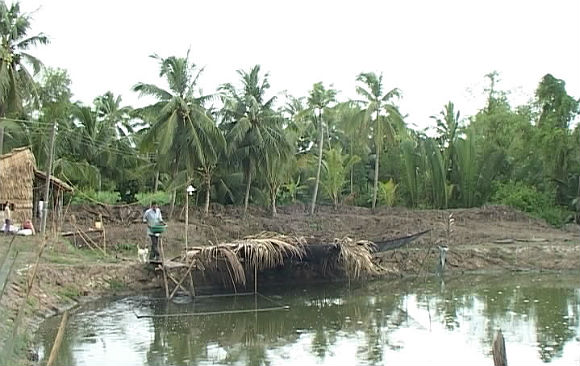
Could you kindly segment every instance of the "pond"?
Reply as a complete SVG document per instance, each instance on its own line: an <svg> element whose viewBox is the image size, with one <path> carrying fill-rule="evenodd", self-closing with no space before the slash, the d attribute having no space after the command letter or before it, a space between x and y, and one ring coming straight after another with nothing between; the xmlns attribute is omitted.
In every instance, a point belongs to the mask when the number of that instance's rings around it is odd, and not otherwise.
<svg viewBox="0 0 580 366"><path fill-rule="evenodd" d="M169 303L157 294L151 294L101 300L78 308L71 313L56 364L61 365L391 365L425 364L436 365L492 365L491 344L498 329L502 330L506 344L508 363L512 365L580 365L580 276L576 274L523 273L496 275L468 275L450 278L417 278L410 280L382 280L361 284L332 284L260 289L260 295L201 297L193 301L183 297ZM44 365L60 323L60 316L44 321L37 334L36 348Z"/></svg>

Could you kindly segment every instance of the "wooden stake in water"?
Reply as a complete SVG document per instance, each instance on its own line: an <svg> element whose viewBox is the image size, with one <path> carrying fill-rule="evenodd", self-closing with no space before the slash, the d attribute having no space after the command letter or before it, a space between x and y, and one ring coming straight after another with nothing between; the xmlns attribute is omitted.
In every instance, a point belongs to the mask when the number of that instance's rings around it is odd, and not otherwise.
<svg viewBox="0 0 580 366"><path fill-rule="evenodd" d="M254 267L254 293L257 294L257 262Z"/></svg>
<svg viewBox="0 0 580 366"><path fill-rule="evenodd" d="M498 330L494 341L492 347L493 358L495 366L507 366L507 357L505 345L505 341L501 330Z"/></svg>
<svg viewBox="0 0 580 366"><path fill-rule="evenodd" d="M65 311L62 318L58 331L53 344L47 364L47 366L52 366L54 363L58 354L62 341L65 331L66 324L68 319L68 311Z"/></svg>
<svg viewBox="0 0 580 366"><path fill-rule="evenodd" d="M164 282L166 297L168 299L170 298L169 295L168 283L166 269L165 265L164 254L163 243L161 235L159 235L158 240L158 246L160 251L161 261L161 267L164 280Z"/></svg>

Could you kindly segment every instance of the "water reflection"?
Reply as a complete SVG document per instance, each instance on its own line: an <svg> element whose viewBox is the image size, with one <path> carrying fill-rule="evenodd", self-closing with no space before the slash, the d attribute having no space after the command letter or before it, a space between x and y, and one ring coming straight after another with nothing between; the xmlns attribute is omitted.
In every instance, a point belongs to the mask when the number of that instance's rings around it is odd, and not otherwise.
<svg viewBox="0 0 580 366"><path fill-rule="evenodd" d="M333 364L357 364L374 365L427 362L431 364L469 363L491 365L490 346L495 332L501 328L504 334L509 361L513 364L578 364L580 340L580 282L577 275L525 275L512 276L470 276L445 280L444 284L438 278L407 281L374 282L351 289L336 285L288 289L263 289L271 300L252 296L197 299L193 302L171 303L150 297L137 296L96 303L80 309L72 316L57 363L71 365L100 364L199 365L215 364L236 365ZM47 354L60 319L53 319L46 322L39 333L38 349ZM272 307L272 301L289 305L291 310L254 313L227 313L232 310ZM134 314L157 315L217 311L220 315L166 318L162 317L137 319Z"/></svg>

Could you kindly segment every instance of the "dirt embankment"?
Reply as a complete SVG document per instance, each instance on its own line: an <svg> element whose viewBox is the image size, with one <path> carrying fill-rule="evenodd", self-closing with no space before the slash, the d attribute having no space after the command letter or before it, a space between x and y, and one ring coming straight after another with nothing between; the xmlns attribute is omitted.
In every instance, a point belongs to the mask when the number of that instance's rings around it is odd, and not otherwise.
<svg viewBox="0 0 580 366"><path fill-rule="evenodd" d="M245 218L241 208L213 206L211 215L205 217L193 208L190 214L188 236L190 245L204 245L236 239L263 231L273 231L289 235L304 237L310 243L332 242L336 238L348 236L354 239L380 240L402 236L425 230L431 231L406 247L384 253L377 260L389 275L426 275L434 273L440 260L439 246L448 246L445 272L450 275L456 272L469 271L558 270L580 270L580 234L578 226L556 229L539 220L505 207L494 206L485 208L441 211L433 210L381 209L374 213L365 208L347 207L335 210L329 207L320 207L316 216L309 216L305 206L280 207L278 217L273 218L262 208L252 208ZM134 206L119 208L92 206L71 209L75 225L87 230L101 214L104 219L109 256L105 258L95 254L86 248L73 250L61 242L55 242L46 248L28 301L24 301L28 271L35 261L35 254L40 244L38 238L20 243L21 252L0 303L0 309L7 320L0 327L0 345L6 340L19 308L27 306L22 329L33 329L39 320L75 305L77 301L116 292L137 291L160 287L159 275L137 262L136 246L144 247L149 245L141 219L142 208ZM184 210L177 210L164 237L167 256L177 254L184 247ZM0 258L4 257L9 240L4 237L0 239ZM6 275L0 268L0 287ZM73 227L65 220L65 231ZM454 224L448 225L451 213Z"/></svg>
<svg viewBox="0 0 580 366"><path fill-rule="evenodd" d="M204 245L236 239L263 231L272 231L295 236L302 236L310 243L333 242L334 238L350 237L354 239L380 240L402 236L425 230L431 231L405 248L385 253L380 260L389 273L402 275L433 272L439 257L438 245L447 245L447 271L492 270L555 270L580 269L580 228L573 225L564 229L558 229L518 211L502 206L492 206L474 209L444 210L411 210L400 208L384 208L372 213L369 209L357 207L345 207L335 210L330 207L319 207L316 216L309 216L304 205L279 208L278 217L271 217L265 209L253 207L244 219L242 208L236 207L213 206L211 215L205 217L198 211L191 211L188 235L190 245ZM107 215L111 222L106 223L107 235L113 242L132 243L145 247L149 244L137 212L129 215L125 212L125 217L134 217L133 221L122 219L123 212L112 212ZM164 241L170 255L178 253L184 245L184 211L175 210L175 220L170 225ZM85 218L87 226L97 216L95 210L90 216L82 208L77 216ZM447 226L451 215L453 223Z"/></svg>

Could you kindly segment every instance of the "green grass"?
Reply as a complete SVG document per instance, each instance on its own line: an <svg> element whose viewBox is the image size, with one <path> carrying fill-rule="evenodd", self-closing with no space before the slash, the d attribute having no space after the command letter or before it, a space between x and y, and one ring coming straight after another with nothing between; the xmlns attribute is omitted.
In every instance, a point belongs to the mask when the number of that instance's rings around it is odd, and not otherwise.
<svg viewBox="0 0 580 366"><path fill-rule="evenodd" d="M116 244L115 249L117 252L128 253L126 252L136 253L137 251L137 243L118 243L119 244Z"/></svg>
<svg viewBox="0 0 580 366"><path fill-rule="evenodd" d="M126 286L123 282L116 279L112 279L107 281L106 281L109 285L111 290L120 290L126 288Z"/></svg>
<svg viewBox="0 0 580 366"><path fill-rule="evenodd" d="M108 252L108 255L104 255L102 251L98 250L94 250L87 248L78 248L66 240L56 243L48 248L43 255L44 262L59 264L68 264L70 265L86 263L117 263L120 261L113 256L111 251Z"/></svg>
<svg viewBox="0 0 580 366"><path fill-rule="evenodd" d="M58 295L61 297L75 298L81 296L81 291L77 288L73 286L69 285L65 286L61 289L57 291Z"/></svg>

